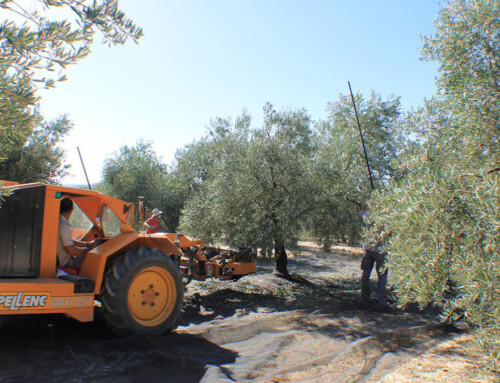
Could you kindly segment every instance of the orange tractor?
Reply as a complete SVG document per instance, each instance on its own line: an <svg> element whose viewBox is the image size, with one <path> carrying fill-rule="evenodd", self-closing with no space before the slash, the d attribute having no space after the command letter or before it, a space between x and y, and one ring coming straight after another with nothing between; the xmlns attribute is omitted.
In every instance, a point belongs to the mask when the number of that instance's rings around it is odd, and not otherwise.
<svg viewBox="0 0 500 383"><path fill-rule="evenodd" d="M136 232L133 227L134 210L137 205L139 214L144 220L144 201L140 199L137 203L128 203L95 191L37 183L31 184L20 184L4 181L2 190L11 192L0 205L0 315L25 314L61 313L82 322L94 320L94 308L101 306L107 323L112 330L121 335L127 336L163 334L174 327L182 307L186 282L208 278L233 279L255 272L256 262L254 254L248 251L221 250L206 247L204 242L179 234L162 233L144 234ZM93 241L98 245L88 252L78 274L59 275L57 251L59 227L60 203L62 198L70 198L74 203L75 207L71 220L73 238L82 241Z"/></svg>

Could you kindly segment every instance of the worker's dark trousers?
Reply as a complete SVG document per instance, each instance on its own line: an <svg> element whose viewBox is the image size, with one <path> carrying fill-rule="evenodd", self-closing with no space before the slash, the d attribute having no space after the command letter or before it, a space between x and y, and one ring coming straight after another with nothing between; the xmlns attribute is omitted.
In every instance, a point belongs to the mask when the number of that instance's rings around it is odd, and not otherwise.
<svg viewBox="0 0 500 383"><path fill-rule="evenodd" d="M370 277L374 264L376 265L376 270L378 278L378 303L382 305L387 305L386 289L388 274L388 270L385 266L385 257L386 253L382 253L368 250L366 250L361 263L362 274L361 285L361 294L362 300L369 301L370 295L370 282L369 284Z"/></svg>

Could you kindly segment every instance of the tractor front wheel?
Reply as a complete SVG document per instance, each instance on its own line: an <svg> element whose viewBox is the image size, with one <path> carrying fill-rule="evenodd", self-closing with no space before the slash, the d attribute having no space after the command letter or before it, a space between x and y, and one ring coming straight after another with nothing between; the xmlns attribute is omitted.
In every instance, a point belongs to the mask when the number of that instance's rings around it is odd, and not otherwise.
<svg viewBox="0 0 500 383"><path fill-rule="evenodd" d="M122 336L147 336L160 335L174 328L174 326L182 308L184 292L184 287L180 273L174 262L164 253L154 248L144 247L128 251L125 255L116 260L105 274L101 296L102 305L106 321L111 329Z"/></svg>

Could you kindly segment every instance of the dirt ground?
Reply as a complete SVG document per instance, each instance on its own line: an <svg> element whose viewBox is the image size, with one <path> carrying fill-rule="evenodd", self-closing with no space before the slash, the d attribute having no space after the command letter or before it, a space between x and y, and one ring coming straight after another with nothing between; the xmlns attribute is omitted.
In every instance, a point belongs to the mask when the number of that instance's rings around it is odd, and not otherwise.
<svg viewBox="0 0 500 383"><path fill-rule="evenodd" d="M289 270L309 280L311 284L296 284L272 275L273 261L259 259L257 273L244 277L237 281L193 281L188 285L184 309L177 329L171 334L156 338L126 339L115 336L102 322L82 323L61 316L19 316L0 319L0 382L114 382L329 382L494 382L500 379L499 374L478 375L487 358L484 354L467 346L471 334L454 327L441 325L437 313L431 311L405 310L381 310L377 305L375 295L371 304L363 306L359 300L360 250L336 246L331 253L324 253L313 243L301 243L300 250L290 255Z"/></svg>

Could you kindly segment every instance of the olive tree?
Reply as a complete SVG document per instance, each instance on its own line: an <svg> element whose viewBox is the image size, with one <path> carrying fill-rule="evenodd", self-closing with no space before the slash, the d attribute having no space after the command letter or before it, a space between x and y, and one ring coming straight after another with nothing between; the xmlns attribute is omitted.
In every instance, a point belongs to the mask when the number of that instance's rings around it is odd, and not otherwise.
<svg viewBox="0 0 500 383"><path fill-rule="evenodd" d="M250 129L250 118L245 114L236 120L234 127L229 120L218 119L213 122L209 136L200 142L196 149L199 161L210 158L205 167L195 191L188 199L181 220L183 231L192 232L201 237L222 241L234 246L242 245L254 248L274 249L276 270L285 276L289 277L286 248L293 247L297 242L302 225L309 213L311 200L310 171L313 150L311 138L310 118L304 110L278 112L271 104L265 104L264 109L264 121L261 127ZM195 166L195 170L201 167Z"/></svg>
<svg viewBox="0 0 500 383"><path fill-rule="evenodd" d="M465 317L467 321L478 328L480 342L489 350L493 362L498 366L500 359L500 297L498 288L500 280L500 253L498 247L500 231L500 190L499 186L500 156L499 137L500 127L500 7L498 1L486 0L453 0L443 7L435 22L436 34L424 38L423 54L426 59L439 61L440 75L437 81L439 94L407 119L407 125L422 145L410 146L408 152L400 158L397 167L398 177L372 201L374 218L394 233L388 243L390 266L401 306L415 301L423 306L433 303L440 304L446 318Z"/></svg>
<svg viewBox="0 0 500 383"><path fill-rule="evenodd" d="M248 170L249 184L252 188L253 205L255 223L261 230L260 236L268 246L274 248L275 266L277 272L288 276L286 248L295 246L311 210L312 195L313 191L311 183L311 169L314 152L310 118L305 110L286 111L282 112L277 111L268 103L264 108L264 123L261 129L255 131L251 144Z"/></svg>
<svg viewBox="0 0 500 383"><path fill-rule="evenodd" d="M66 175L69 165L64 162L64 151L61 146L62 140L69 133L73 126L66 116L64 115L55 120L34 128L26 138L24 146L11 149L8 154L6 159L0 162L0 179L15 181L22 183L41 182L57 183L60 179Z"/></svg>
<svg viewBox="0 0 500 383"><path fill-rule="evenodd" d="M399 120L401 113L400 99L391 95L387 100L382 100L381 96L373 92L367 101L360 93L355 96L356 105L362 130L370 169L369 173L352 102L350 97L341 95L338 101L328 104L328 120L317 123L314 137L316 145L313 173L315 192L314 214L311 215L311 230L315 236L322 239L325 249L328 250L333 240L347 241L354 244L358 242L363 227L360 213L372 193L370 174L375 188L383 187L385 183L394 176L393 162L404 146L404 139L401 133Z"/></svg>
<svg viewBox="0 0 500 383"><path fill-rule="evenodd" d="M37 108L39 100L37 93L39 87L53 88L57 81L65 81L64 73L67 67L76 63L90 53L90 47L97 33L102 36L104 43L111 45L122 44L129 39L136 41L141 37L142 31L118 9L118 0L84 1L70 0L38 0L29 2L12 0L1 0L2 20L0 24L0 160L7 158L11 150L20 150L25 144L31 134L39 135L36 131L45 124ZM59 10L65 11L66 19L61 19Z"/></svg>
<svg viewBox="0 0 500 383"><path fill-rule="evenodd" d="M146 141L140 140L133 146L123 145L118 151L106 158L102 171L103 181L101 187L104 192L122 200L133 202L140 196L145 198L146 204L151 210L156 207L162 210L162 206L163 196L166 184L167 167L156 153L152 147L152 143Z"/></svg>
<svg viewBox="0 0 500 383"><path fill-rule="evenodd" d="M177 184L183 183L186 197L186 203L183 209L181 219L181 230L212 242L223 241L227 244L248 245L246 236L242 233L236 234L232 226L240 222L237 230L245 230L243 222L239 221L245 214L234 206L234 197L239 194L239 186L248 187L242 178L245 172L244 165L247 156L250 118L245 114L237 118L234 125L230 119L217 118L212 120L210 124L208 134L197 142L187 146L183 151L177 153L177 166L171 174L178 180ZM246 196L241 195L241 202Z"/></svg>

